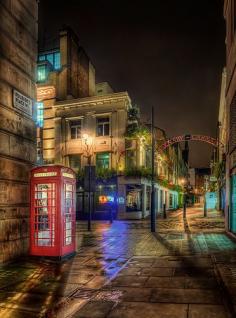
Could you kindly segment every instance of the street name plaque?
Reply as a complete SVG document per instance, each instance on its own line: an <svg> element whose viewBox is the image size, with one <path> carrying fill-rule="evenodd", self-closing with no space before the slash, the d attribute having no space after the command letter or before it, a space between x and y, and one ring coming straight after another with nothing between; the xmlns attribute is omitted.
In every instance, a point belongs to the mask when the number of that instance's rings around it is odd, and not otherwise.
<svg viewBox="0 0 236 318"><path fill-rule="evenodd" d="M13 90L13 104L15 108L21 111L31 117L32 117L33 102L32 99L29 98L24 95L16 90Z"/></svg>

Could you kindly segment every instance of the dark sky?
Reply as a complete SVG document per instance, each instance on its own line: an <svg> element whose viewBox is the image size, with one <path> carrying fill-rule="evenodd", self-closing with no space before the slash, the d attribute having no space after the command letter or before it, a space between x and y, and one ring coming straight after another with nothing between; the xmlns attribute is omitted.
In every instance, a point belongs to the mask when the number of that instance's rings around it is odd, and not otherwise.
<svg viewBox="0 0 236 318"><path fill-rule="evenodd" d="M222 68L225 63L225 27L223 17L223 0L155 0L155 7L152 1L122 1L114 0L110 1L68 0L58 1L50 0L40 0L39 29L39 42L47 41L56 37L58 31L63 24L70 25L77 33L81 42L95 66L97 81L108 81L116 91L128 91L134 103L140 106L145 120L150 119L150 111L152 104L155 108L155 121L158 126L166 130L167 135L171 137L176 135L188 133L216 136L216 130ZM197 167L208 166L212 148L202 143L190 143L190 165Z"/></svg>

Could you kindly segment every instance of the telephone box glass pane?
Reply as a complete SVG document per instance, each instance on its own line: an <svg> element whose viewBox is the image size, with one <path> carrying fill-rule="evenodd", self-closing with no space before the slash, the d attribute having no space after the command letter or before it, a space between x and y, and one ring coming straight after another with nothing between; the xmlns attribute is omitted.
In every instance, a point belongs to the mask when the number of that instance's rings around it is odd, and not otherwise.
<svg viewBox="0 0 236 318"><path fill-rule="evenodd" d="M35 215L34 220L35 224L34 225L34 238L36 246L54 246L55 240L55 215L56 207L55 209L56 201L55 183L48 183L46 184L39 184L35 185L34 211Z"/></svg>
<svg viewBox="0 0 236 318"><path fill-rule="evenodd" d="M64 184L65 201L65 205L64 224L64 246L69 245L72 243L72 222L73 204L73 185L71 184Z"/></svg>

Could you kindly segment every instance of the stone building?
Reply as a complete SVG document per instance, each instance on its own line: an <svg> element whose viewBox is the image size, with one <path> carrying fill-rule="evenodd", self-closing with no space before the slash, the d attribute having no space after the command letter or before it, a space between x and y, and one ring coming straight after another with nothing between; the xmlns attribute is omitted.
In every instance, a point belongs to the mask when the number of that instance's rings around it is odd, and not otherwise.
<svg viewBox="0 0 236 318"><path fill-rule="evenodd" d="M226 22L226 86L225 90L226 106L226 117L227 115L226 124L226 143L227 147L226 158L226 209L225 207L226 224L227 230L236 233L236 161L236 35L236 0L224 0L224 15Z"/></svg>
<svg viewBox="0 0 236 318"><path fill-rule="evenodd" d="M137 125L136 119L131 119L130 114L135 111L127 92L114 92L110 85L106 82L95 84L95 69L86 53L80 45L79 40L70 28L61 31L57 47L49 47L45 50L39 52L38 61L37 103L38 112L37 116L38 134L38 163L58 163L69 166L78 173L77 200L77 217L86 219L87 205L87 198L83 188L83 175L82 171L87 163L88 155L91 155L91 164L96 166L97 180L93 209L93 218L100 218L108 217L108 210L100 203L99 198L105 196L118 203L113 205L115 216L119 218L140 218L148 215L150 208L150 181L144 175L140 176L140 169L150 169L150 147L146 146L145 137L135 138L127 138L127 127L132 124ZM157 172L166 177L172 185L178 184L179 163L181 154L179 147L170 147L166 152L157 156L156 160L160 161ZM157 184L157 193L160 197L159 210L163 209L162 205L166 200L168 208L176 208L178 204L178 193ZM156 138L160 141L165 141L165 133L156 127ZM168 164L163 158L168 158Z"/></svg>
<svg viewBox="0 0 236 318"><path fill-rule="evenodd" d="M29 216L29 171L36 160L36 128L33 119L33 105L35 97L35 75L37 55L37 36L38 28L37 24L38 16L38 5L36 0L1 0L0 5L0 92L0 201L0 262L7 261L28 251L29 234L28 230Z"/></svg>

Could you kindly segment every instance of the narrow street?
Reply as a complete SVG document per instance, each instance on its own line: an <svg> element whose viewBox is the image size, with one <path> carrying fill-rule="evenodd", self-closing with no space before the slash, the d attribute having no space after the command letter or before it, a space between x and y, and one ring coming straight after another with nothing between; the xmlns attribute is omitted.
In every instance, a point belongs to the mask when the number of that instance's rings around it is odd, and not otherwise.
<svg viewBox="0 0 236 318"><path fill-rule="evenodd" d="M105 222L93 222L93 233L86 232L86 223L80 222L77 226L77 256L62 264L56 264L50 261L30 259L24 260L1 267L0 286L0 316L5 318L20 317L64 317L99 318L107 317L111 318L120 317L172 317L211 318L235 317L236 291L236 243L225 234L223 217L216 211L209 212L207 218L203 218L203 211L201 207L187 208L187 219L183 220L181 210L169 212L167 220L163 220L161 216L157 221L157 231L154 235L149 232L149 220L141 221L116 221L111 225Z"/></svg>

